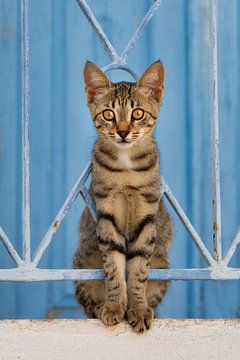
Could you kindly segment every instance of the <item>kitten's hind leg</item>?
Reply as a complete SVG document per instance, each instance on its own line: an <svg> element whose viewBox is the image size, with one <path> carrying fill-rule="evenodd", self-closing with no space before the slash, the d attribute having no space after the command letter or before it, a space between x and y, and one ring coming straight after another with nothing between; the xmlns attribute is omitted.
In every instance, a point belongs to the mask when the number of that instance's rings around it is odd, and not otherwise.
<svg viewBox="0 0 240 360"><path fill-rule="evenodd" d="M161 302L168 288L169 282L167 281L149 280L148 282L147 280L146 294L147 302L149 307L154 308Z"/></svg>
<svg viewBox="0 0 240 360"><path fill-rule="evenodd" d="M83 306L84 306L85 312L90 316L99 318L99 310L102 306L104 304L105 298L105 285L104 281L97 281L91 280L89 281L80 281L76 282L76 291L75 293L77 301Z"/></svg>
<svg viewBox="0 0 240 360"><path fill-rule="evenodd" d="M170 282L165 280L160 281L158 280L148 280L146 290L146 296L148 304L151 308L155 308L162 300L166 293L169 286ZM150 264L150 268L155 269L168 269L169 267L168 255L165 243L166 238L163 237L163 232L158 231L154 251Z"/></svg>
<svg viewBox="0 0 240 360"><path fill-rule="evenodd" d="M73 263L73 267L76 269L103 269L102 257L98 248L98 242L96 232L96 225L88 209L85 209L81 219L80 231L81 237L81 243L74 256ZM75 282L76 291L75 292L76 299L84 308L86 313L90 316L94 316L98 317L98 307L104 303L105 297L105 281L100 281L92 280L84 281L80 280Z"/></svg>

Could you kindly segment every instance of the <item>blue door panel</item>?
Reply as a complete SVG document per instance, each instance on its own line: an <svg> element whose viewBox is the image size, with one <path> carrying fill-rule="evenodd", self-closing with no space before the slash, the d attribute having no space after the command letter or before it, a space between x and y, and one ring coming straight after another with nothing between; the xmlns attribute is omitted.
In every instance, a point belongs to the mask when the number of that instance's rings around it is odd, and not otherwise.
<svg viewBox="0 0 240 360"><path fill-rule="evenodd" d="M0 110L0 187L0 213L1 225L16 247L20 250L19 242L20 238L20 220L19 213L21 202L20 196L18 196L19 190L17 179L20 174L20 166L18 159L17 151L21 138L18 134L21 122L20 118L21 106L19 95L19 70L17 65L19 50L18 19L19 7L16 1L6 2L0 1L0 22L1 26L0 47L0 97L1 101ZM16 288L6 283L0 283L0 317L8 318L17 316L16 302L15 297ZM0 267L7 268L16 266L9 257L5 249L0 243Z"/></svg>

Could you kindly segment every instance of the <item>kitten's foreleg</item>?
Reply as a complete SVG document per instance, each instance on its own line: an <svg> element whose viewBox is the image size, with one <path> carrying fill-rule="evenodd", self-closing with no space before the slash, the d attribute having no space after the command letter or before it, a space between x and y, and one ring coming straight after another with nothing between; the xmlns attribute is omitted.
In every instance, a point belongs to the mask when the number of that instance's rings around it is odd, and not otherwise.
<svg viewBox="0 0 240 360"><path fill-rule="evenodd" d="M156 228L154 223L147 223L144 227L137 239L136 239L128 244L127 259L127 268L128 272L127 289L128 303L127 318L129 323L136 332L142 332L145 330L150 328L153 317L153 310L148 305L146 295L147 276L156 237Z"/></svg>
<svg viewBox="0 0 240 360"><path fill-rule="evenodd" d="M97 227L97 231L99 246L102 256L105 273L105 283L106 285L105 302L99 311L99 316L106 325L113 325L123 320L126 310L127 304L126 283L125 278L126 260L125 255L126 251L125 238L118 232L113 223L110 216L104 218L102 217L99 221Z"/></svg>

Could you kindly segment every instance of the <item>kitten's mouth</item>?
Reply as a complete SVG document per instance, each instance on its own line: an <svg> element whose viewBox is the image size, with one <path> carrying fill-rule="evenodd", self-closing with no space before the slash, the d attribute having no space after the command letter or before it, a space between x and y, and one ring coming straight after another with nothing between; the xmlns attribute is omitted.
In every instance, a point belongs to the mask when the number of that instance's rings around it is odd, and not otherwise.
<svg viewBox="0 0 240 360"><path fill-rule="evenodd" d="M132 141L123 139L116 142L119 144L127 144L132 143L130 142Z"/></svg>

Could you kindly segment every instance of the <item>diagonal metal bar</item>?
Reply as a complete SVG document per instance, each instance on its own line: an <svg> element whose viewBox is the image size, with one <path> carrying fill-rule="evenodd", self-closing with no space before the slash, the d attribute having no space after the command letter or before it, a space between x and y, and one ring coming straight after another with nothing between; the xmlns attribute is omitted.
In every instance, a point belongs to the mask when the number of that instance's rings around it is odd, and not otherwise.
<svg viewBox="0 0 240 360"><path fill-rule="evenodd" d="M159 202L160 202L165 192L165 189L162 183L161 185L159 197Z"/></svg>
<svg viewBox="0 0 240 360"><path fill-rule="evenodd" d="M210 0L209 3L210 18L209 22L210 34L210 43L211 47L210 51L211 55L211 120L211 139L212 161L212 196L213 218L213 232L214 254L215 259L217 262L221 262L222 258L221 231L221 210L220 187L220 176L219 153L219 142L218 99L218 78L217 55L217 25L216 4L216 0Z"/></svg>
<svg viewBox="0 0 240 360"><path fill-rule="evenodd" d="M28 0L21 0L21 41L22 63L22 255L24 260L29 262L31 257L30 248L30 182L29 159L29 131L28 133L29 125L29 35L28 12Z"/></svg>
<svg viewBox="0 0 240 360"><path fill-rule="evenodd" d="M17 265L21 265L23 262L23 261L18 254L15 248L12 244L11 242L2 228L1 226L0 228L0 239L10 255L14 261Z"/></svg>
<svg viewBox="0 0 240 360"><path fill-rule="evenodd" d="M236 235L229 248L227 251L225 256L223 260L223 264L228 265L237 247L240 243L240 226L237 231Z"/></svg>
<svg viewBox="0 0 240 360"><path fill-rule="evenodd" d="M91 196L90 195L87 190L85 186L83 186L80 192L91 214L95 221L97 221L97 216L95 206Z"/></svg>
<svg viewBox="0 0 240 360"><path fill-rule="evenodd" d="M66 199L64 203L60 209L54 220L47 231L34 254L32 264L33 266L37 266L43 254L51 242L52 239L62 221L68 212L82 189L83 188L86 181L91 172L92 168L91 162L89 162L82 173L72 189Z"/></svg>
<svg viewBox="0 0 240 360"><path fill-rule="evenodd" d="M197 246L209 265L213 266L217 263L216 262L211 255L203 242L195 229L192 225L190 221L181 207L167 184L163 178L162 176L161 178L161 182L162 186L164 189L164 193L177 214L182 223L191 236Z"/></svg>
<svg viewBox="0 0 240 360"><path fill-rule="evenodd" d="M85 0L76 0L77 3L82 11L86 17L89 23L93 29L103 45L106 51L110 57L114 62L120 62L120 59L116 51L109 40L102 27L98 21Z"/></svg>
<svg viewBox="0 0 240 360"><path fill-rule="evenodd" d="M129 41L126 47L123 51L120 56L122 62L125 63L127 58L129 54L132 50L136 44L142 36L145 29L151 19L157 11L162 3L164 1L162 0L156 0L150 8L145 16L139 25L137 29L134 34Z"/></svg>

